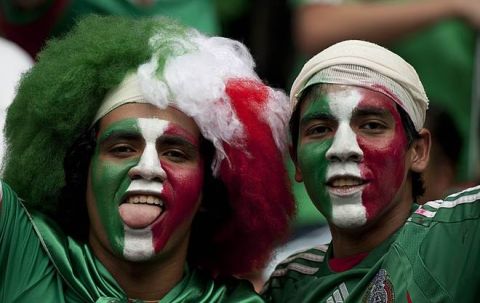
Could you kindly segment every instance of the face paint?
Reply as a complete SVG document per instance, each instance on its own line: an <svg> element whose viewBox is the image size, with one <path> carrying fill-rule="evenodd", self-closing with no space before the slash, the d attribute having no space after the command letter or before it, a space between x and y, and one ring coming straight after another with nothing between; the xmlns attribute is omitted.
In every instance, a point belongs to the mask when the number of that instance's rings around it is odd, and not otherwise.
<svg viewBox="0 0 480 303"><path fill-rule="evenodd" d="M133 261L146 260L162 251L170 240L187 220L190 223L197 209L203 183L203 163L199 155L198 139L178 125L166 120L143 118L137 119L125 119L112 123L99 137L99 143L92 161L92 186L99 215L109 242L114 251Z"/></svg>
<svg viewBox="0 0 480 303"><path fill-rule="evenodd" d="M399 114L391 100L382 94L360 88L344 87L340 89L331 89L319 99L311 102L303 109L301 117L300 142L297 150L299 166L308 192L318 209L335 225L344 228L358 227L377 217L394 199L406 175L404 162L407 148L407 142Z"/></svg>
<svg viewBox="0 0 480 303"><path fill-rule="evenodd" d="M358 142L364 153L364 159L360 166L362 174L362 178L368 182L362 194L362 200L367 212L367 220L371 220L379 215L387 206L393 202L397 193L405 181L407 173L405 163L406 155L408 148L408 140L401 119L400 115L394 103L382 95L378 98L374 98L375 92L366 90L360 103L358 108L377 108L382 109L388 112L392 120L393 131L384 136L374 137L363 135L358 135Z"/></svg>
<svg viewBox="0 0 480 303"><path fill-rule="evenodd" d="M331 218L332 207L328 193L324 185L326 181L327 162L325 160L325 154L332 144L333 138L327 136L321 140L303 140L308 136L314 136L318 133L319 137L323 134L325 125L310 125L310 121L316 119L319 115L328 117L331 116L327 100L323 99L313 101L308 104L301 117L301 124L306 124L305 130L300 130L299 141L297 148L298 165L301 169L305 186L310 197L319 211L327 218Z"/></svg>

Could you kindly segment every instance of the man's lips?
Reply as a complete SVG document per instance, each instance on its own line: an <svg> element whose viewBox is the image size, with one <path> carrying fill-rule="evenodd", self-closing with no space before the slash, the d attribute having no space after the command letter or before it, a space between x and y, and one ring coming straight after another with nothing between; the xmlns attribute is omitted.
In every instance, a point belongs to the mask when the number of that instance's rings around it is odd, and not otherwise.
<svg viewBox="0 0 480 303"><path fill-rule="evenodd" d="M164 203L159 197L155 195L143 194L135 194L137 195L133 195L127 196L127 197L123 203L136 204L143 204L154 205L159 207L163 209L164 207Z"/></svg>
<svg viewBox="0 0 480 303"><path fill-rule="evenodd" d="M119 213L122 220L126 225L133 229L139 229L147 227L157 220L165 211L165 204L158 193L140 192L127 192L126 196L123 200L119 207Z"/></svg>
<svg viewBox="0 0 480 303"><path fill-rule="evenodd" d="M327 188L329 192L335 195L340 196L348 196L356 193L362 190L368 182L367 180L355 176L345 175L340 176L333 176L328 179L326 183Z"/></svg>

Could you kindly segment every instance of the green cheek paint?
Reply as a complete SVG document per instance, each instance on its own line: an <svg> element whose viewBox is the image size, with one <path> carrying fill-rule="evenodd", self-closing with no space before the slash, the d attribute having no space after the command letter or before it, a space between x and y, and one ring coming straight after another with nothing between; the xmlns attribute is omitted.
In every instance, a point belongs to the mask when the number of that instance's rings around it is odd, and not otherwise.
<svg viewBox="0 0 480 303"><path fill-rule="evenodd" d="M303 135L300 135L297 150L298 163L300 167L307 192L317 209L327 218L331 218L332 208L330 198L325 185L327 168L328 164L326 157L326 153L332 144L334 138L316 139L302 140ZM307 125L311 120L324 119L322 117L331 117L328 95L319 95L317 98L310 101L306 101L305 108L302 112L300 120L302 125Z"/></svg>
<svg viewBox="0 0 480 303"><path fill-rule="evenodd" d="M298 160L307 192L318 210L327 218L331 218L332 208L330 198L325 185L327 168L328 164L325 155L327 151L330 147L334 139L330 138L319 142L311 142L303 144L297 148Z"/></svg>
<svg viewBox="0 0 480 303"><path fill-rule="evenodd" d="M130 183L130 179L128 175L129 170L137 164L140 158L139 157L123 159L114 159L110 160L101 157L100 146L101 142L111 135L121 131L134 132L138 132L138 128L136 119L126 119L115 123L99 136L99 141L92 159L91 170L91 186L95 200L94 203L103 228L108 239L110 245L115 252L119 254L123 254L124 240L124 230L123 223L120 218L118 209L123 195L127 189Z"/></svg>

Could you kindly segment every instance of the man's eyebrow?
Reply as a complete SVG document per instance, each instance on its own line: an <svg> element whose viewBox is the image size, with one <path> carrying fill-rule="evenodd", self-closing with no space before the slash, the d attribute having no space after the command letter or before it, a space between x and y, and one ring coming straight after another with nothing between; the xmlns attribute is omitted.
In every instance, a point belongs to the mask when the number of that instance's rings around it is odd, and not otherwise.
<svg viewBox="0 0 480 303"><path fill-rule="evenodd" d="M300 121L300 125L306 124L307 123L313 120L336 120L334 116L328 113L314 112L312 113L308 113L303 116Z"/></svg>
<svg viewBox="0 0 480 303"><path fill-rule="evenodd" d="M373 107L363 107L361 108L355 108L352 113L352 117L359 116L367 116L372 115L381 116L390 115L390 111L389 110L385 108Z"/></svg>
<svg viewBox="0 0 480 303"><path fill-rule="evenodd" d="M198 145L198 138L197 138L190 133L190 132L179 126L174 126L172 127L167 129L165 132L164 136L166 136L177 137L182 138L194 145Z"/></svg>
<svg viewBox="0 0 480 303"><path fill-rule="evenodd" d="M98 143L101 144L107 141L124 140L136 140L140 138L140 134L136 131L126 130L114 130L112 131L108 131L101 134L98 140Z"/></svg>
<svg viewBox="0 0 480 303"><path fill-rule="evenodd" d="M180 146L188 148L193 150L197 150L198 149L197 145L196 145L188 140L174 135L163 135L157 139L157 144L173 146Z"/></svg>

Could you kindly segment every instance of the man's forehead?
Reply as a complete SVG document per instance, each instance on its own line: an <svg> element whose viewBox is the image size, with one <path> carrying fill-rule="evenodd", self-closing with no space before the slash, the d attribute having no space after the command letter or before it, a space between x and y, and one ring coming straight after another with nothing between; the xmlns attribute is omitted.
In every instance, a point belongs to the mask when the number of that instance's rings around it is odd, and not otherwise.
<svg viewBox="0 0 480 303"><path fill-rule="evenodd" d="M394 112L398 111L394 100L382 93L371 89L350 85L319 84L303 97L300 104L301 115L303 115L310 111L331 112L333 107L337 108L342 107L348 108L352 111L360 111L363 113L370 111L373 113L378 113L387 111Z"/></svg>

